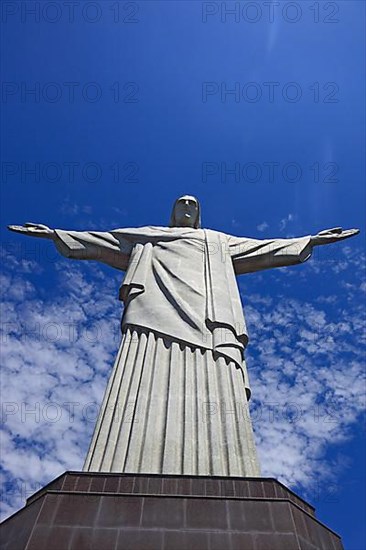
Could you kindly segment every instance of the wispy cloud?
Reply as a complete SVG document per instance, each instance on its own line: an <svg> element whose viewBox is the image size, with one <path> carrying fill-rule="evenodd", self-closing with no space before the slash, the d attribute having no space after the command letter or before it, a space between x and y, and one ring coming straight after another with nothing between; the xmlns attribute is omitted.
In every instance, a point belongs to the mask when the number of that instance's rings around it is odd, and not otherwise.
<svg viewBox="0 0 366 550"><path fill-rule="evenodd" d="M257 225L257 230L261 232L265 231L269 226L267 222L265 221L264 220L261 224Z"/></svg>
<svg viewBox="0 0 366 550"><path fill-rule="evenodd" d="M364 363L366 340L364 328L365 314L362 305L364 255L359 252L356 256L346 261L345 274L352 283L343 282L346 286L345 293L322 296L313 301L287 298L285 284L282 291L284 295L249 295L245 300L245 311L250 333L255 341L248 347L247 358L253 393L252 409L253 421L262 467L262 474L279 478L289 486L302 488L307 493L317 484L323 484L336 479L340 472L347 464L341 444L352 437L352 430L365 410L365 378ZM319 262L317 272L308 271L305 276L305 284L310 284L313 279L323 276L330 278L332 272L337 273L338 262ZM326 456L331 448L333 465ZM301 270L294 270L295 274L301 275ZM278 280L278 275L274 273L273 280ZM287 271L281 269L280 277Z"/></svg>
<svg viewBox="0 0 366 550"><path fill-rule="evenodd" d="M295 219L295 215L291 213L289 213L286 217L280 220L279 224L279 228L280 232L284 231L286 227L287 227L289 223L294 221Z"/></svg>
<svg viewBox="0 0 366 550"><path fill-rule="evenodd" d="M89 215L92 214L93 209L91 205L85 204L78 204L70 200L67 196L62 202L59 207L59 211L64 214L72 217L81 214L85 214Z"/></svg>
<svg viewBox="0 0 366 550"><path fill-rule="evenodd" d="M80 469L86 453L106 383L120 341L119 324L121 306L116 298L119 279L110 269L110 277L93 264L71 265L66 269L64 259L54 265L59 274L57 295L47 302L41 299L39 289L27 280L28 264L6 255L11 269L2 275L3 295L1 322L2 386L2 413L3 427L1 433L3 480L3 513L7 514L24 505L25 497L47 482L67 469Z"/></svg>

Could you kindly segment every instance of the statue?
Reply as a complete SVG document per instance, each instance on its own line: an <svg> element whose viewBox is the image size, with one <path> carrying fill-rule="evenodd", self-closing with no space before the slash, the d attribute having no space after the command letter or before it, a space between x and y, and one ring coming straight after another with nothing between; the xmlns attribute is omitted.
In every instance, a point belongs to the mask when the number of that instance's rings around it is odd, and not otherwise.
<svg viewBox="0 0 366 550"><path fill-rule="evenodd" d="M191 196L182 196L174 203L169 227L146 227L119 229L106 232L53 230L44 225L27 223L23 226L9 226L10 230L30 236L52 239L60 253L67 258L99 261L126 273L120 289L120 298L124 304L122 323L122 341L108 384L84 467L84 471L256 477L260 475L248 409L250 390L244 355L248 337L235 275L277 267L299 264L310 258L313 247L339 241L357 234L358 229L343 230L339 227L301 238L260 240L228 235L217 231L201 229L199 201Z"/></svg>

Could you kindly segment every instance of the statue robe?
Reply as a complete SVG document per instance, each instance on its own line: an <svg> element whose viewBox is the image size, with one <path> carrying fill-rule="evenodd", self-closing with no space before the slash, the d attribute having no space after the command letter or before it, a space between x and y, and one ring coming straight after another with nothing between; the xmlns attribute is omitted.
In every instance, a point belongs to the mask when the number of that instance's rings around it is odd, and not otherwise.
<svg viewBox="0 0 366 550"><path fill-rule="evenodd" d="M248 341L248 336L235 276L268 268L298 264L311 256L310 236L296 239L259 240L235 237L217 231L187 228L143 227L128 229L118 229L108 232L82 232L57 230L56 248L67 258L97 260L126 272L120 291L120 298L125 303L122 324L123 340L108 386L84 468L90 471L105 471L207 475L227 475L252 476L260 475L247 404L250 394L249 383L243 353Z"/></svg>

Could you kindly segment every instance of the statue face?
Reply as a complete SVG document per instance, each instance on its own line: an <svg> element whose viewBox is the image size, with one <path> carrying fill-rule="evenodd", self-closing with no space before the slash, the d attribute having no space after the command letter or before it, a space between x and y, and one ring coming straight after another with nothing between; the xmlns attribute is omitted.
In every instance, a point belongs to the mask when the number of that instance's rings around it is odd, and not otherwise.
<svg viewBox="0 0 366 550"><path fill-rule="evenodd" d="M194 227L198 216L198 209L199 209L197 200L193 197L187 195L179 198L175 206L174 213L175 221L177 227Z"/></svg>

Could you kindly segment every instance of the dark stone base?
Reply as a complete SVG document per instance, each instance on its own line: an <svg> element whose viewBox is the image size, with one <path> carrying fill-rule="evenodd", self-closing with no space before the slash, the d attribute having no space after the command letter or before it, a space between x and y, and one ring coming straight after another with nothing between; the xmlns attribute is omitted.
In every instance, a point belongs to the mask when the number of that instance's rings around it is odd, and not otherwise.
<svg viewBox="0 0 366 550"><path fill-rule="evenodd" d="M2 548L8 550L134 550L313 550L343 550L340 538L316 519L313 508L276 480L268 478L234 478L112 474L96 473L66 472L28 499L25 507L3 522L1 536Z"/></svg>

